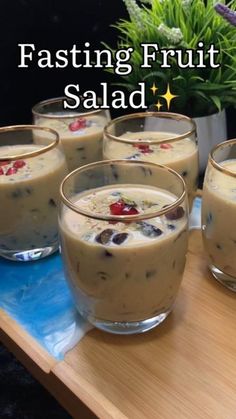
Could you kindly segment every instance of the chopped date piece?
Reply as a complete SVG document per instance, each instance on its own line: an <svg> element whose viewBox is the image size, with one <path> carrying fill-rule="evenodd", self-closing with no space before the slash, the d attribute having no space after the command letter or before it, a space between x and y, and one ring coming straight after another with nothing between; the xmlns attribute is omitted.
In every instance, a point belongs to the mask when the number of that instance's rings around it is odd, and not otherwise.
<svg viewBox="0 0 236 419"><path fill-rule="evenodd" d="M160 146L161 149L172 149L173 147L171 144L167 143L162 143Z"/></svg>
<svg viewBox="0 0 236 419"><path fill-rule="evenodd" d="M113 243L119 245L123 243L128 237L128 233L119 233L115 234L115 235L112 240Z"/></svg>
<svg viewBox="0 0 236 419"><path fill-rule="evenodd" d="M106 229L104 230L95 237L95 239L98 243L102 244L106 244L110 241L112 236L115 232L115 230L110 229Z"/></svg>
<svg viewBox="0 0 236 419"><path fill-rule="evenodd" d="M133 147L135 147L139 149L141 153L145 154L148 153L153 153L153 151L150 147L149 144L134 144Z"/></svg>
<svg viewBox="0 0 236 419"><path fill-rule="evenodd" d="M141 230L142 234L148 237L157 237L164 233L163 232L163 231L155 226L146 222L143 222L139 223L139 225L141 228Z"/></svg>
<svg viewBox="0 0 236 419"><path fill-rule="evenodd" d="M180 206L166 214L165 215L165 216L167 219L172 221L173 220L177 220L183 217L185 213L184 209L182 209L184 208Z"/></svg>

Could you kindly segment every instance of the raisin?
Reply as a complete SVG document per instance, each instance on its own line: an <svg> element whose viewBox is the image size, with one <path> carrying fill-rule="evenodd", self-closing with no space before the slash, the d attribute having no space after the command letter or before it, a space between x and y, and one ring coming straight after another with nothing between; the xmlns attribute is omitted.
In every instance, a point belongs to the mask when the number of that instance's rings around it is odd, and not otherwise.
<svg viewBox="0 0 236 419"><path fill-rule="evenodd" d="M128 238L128 233L119 233L115 235L112 240L114 244L120 245L121 244Z"/></svg>
<svg viewBox="0 0 236 419"><path fill-rule="evenodd" d="M184 209L182 209L184 208L180 206L178 207L172 211L168 212L170 213L165 214L165 217L169 220L177 220L183 217L185 213Z"/></svg>
<svg viewBox="0 0 236 419"><path fill-rule="evenodd" d="M115 232L115 230L110 229L106 229L104 230L95 237L95 239L98 243L102 244L106 244L110 241L112 236Z"/></svg>

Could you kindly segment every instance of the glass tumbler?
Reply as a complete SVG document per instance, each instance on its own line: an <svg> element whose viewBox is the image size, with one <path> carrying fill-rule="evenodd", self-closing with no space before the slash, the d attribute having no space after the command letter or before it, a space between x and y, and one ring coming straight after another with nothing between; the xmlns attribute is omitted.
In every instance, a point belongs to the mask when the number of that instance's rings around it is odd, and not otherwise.
<svg viewBox="0 0 236 419"><path fill-rule="evenodd" d="M0 247L0 256L17 261L29 261L44 257L58 250L58 232L57 209L59 198L59 191L60 183L68 172L64 155L60 148L58 135L54 130L29 125L13 126L0 128ZM39 134L47 141L47 145L39 144L37 138Z"/></svg>
<svg viewBox="0 0 236 419"><path fill-rule="evenodd" d="M210 154L204 181L202 203L202 230L204 246L208 256L210 270L213 276L220 282L232 291L236 291L236 196L236 138L222 143L216 146Z"/></svg>
<svg viewBox="0 0 236 419"><path fill-rule="evenodd" d="M62 253L67 278L75 299L76 305L81 315L96 327L112 333L127 334L143 332L156 326L164 320L171 311L183 276L188 234L188 206L184 181L177 173L166 167L150 163L119 160L99 162L82 167L66 177L61 186L61 196L62 202L59 221Z"/></svg>
<svg viewBox="0 0 236 419"><path fill-rule="evenodd" d="M113 120L105 127L104 132L103 155L105 159L121 158L131 160L141 160L154 163L166 165L179 173L184 179L187 186L190 207L191 209L193 200L198 183L198 150L196 136L196 129L195 122L191 119L185 116L179 114L160 112L146 112L127 115Z"/></svg>
<svg viewBox="0 0 236 419"><path fill-rule="evenodd" d="M109 111L100 109L97 110L87 111L81 105L76 112L72 110L63 108L63 102L66 97L61 97L43 101L35 105L32 110L34 123L35 124L40 126L49 127L55 130L59 133L66 158L69 171L71 171L83 165L97 161L102 160L102 145L103 131L104 127L110 119Z"/></svg>

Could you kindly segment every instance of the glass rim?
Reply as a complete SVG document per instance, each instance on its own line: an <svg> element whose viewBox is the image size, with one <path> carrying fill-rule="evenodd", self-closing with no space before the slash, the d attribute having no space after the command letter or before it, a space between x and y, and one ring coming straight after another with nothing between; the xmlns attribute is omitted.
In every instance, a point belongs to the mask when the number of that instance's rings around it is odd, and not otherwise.
<svg viewBox="0 0 236 419"><path fill-rule="evenodd" d="M226 147L232 145L230 144L235 144L236 146L236 139L231 139L222 142L216 145L211 151L209 155L209 161L212 165L214 167L221 172L228 175L233 176L231 177L236 177L236 172L222 166L220 163L216 162L215 158L214 157L214 153L219 150L218 149Z"/></svg>
<svg viewBox="0 0 236 419"><path fill-rule="evenodd" d="M1 133L7 132L22 131L31 131L35 130L47 132L55 136L55 139L48 145L44 146L41 148L31 152L12 155L0 156L0 162L8 160L11 161L25 158L34 157L38 155L42 154L56 147L59 143L59 134L54 130L50 128L46 127L42 127L35 125L14 125L10 126L0 127L0 135L1 137ZM22 146L26 145L27 144L22 144ZM1 148L1 143L0 146Z"/></svg>
<svg viewBox="0 0 236 419"><path fill-rule="evenodd" d="M42 117L48 119L59 119L72 118L84 116L93 115L101 112L104 109L98 109L90 111L89 110L84 112L73 112L73 110L71 110L71 114L69 111L67 115L57 115L49 112L44 114L45 113L40 112L40 108L46 105L50 105L56 103L62 102L62 100L69 99L65 96L60 96L62 97L53 98L44 100L39 102L32 107L32 115ZM81 98L82 100L82 96L78 96ZM100 100L100 98L97 99Z"/></svg>
<svg viewBox="0 0 236 419"><path fill-rule="evenodd" d="M130 161L123 159L117 159L113 160L105 160L88 164L76 169L68 174L63 180L60 186L60 195L63 203L68 207L75 212L79 214L93 219L107 221L115 221L119 222L134 221L134 222L157 217L161 216L172 211L178 207L185 199L187 195L186 189L186 185L182 177L175 171L166 166L153 163L136 160L137 161ZM130 165L134 165L141 164L150 167L154 168L158 167L173 174L180 182L182 186L183 190L180 197L175 201L173 203L158 211L154 211L151 213L146 214L130 215L97 215L86 210L82 210L76 205L68 198L66 197L65 188L66 184L70 178L89 169L94 167L105 166L112 165L110 164Z"/></svg>
<svg viewBox="0 0 236 419"><path fill-rule="evenodd" d="M139 144L155 144L168 143L175 142L188 137L194 134L197 136L197 130L195 121L193 119L181 114L168 112L140 112L138 113L134 113L122 116L114 119L109 122L104 128L104 135L110 139L114 141L130 144L138 143ZM174 137L168 139L158 140L139 140L139 141L127 139L123 137L118 137L109 133L108 130L111 126L121 122L127 121L133 119L146 118L144 117L156 118L173 119L171 120L179 121L183 120L192 124L192 129L183 134L178 135Z"/></svg>

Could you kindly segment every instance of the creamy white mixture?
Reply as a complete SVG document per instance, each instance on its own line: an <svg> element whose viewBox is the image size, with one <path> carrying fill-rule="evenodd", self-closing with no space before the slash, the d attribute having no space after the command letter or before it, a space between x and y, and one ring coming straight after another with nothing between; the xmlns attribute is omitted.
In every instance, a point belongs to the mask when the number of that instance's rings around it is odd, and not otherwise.
<svg viewBox="0 0 236 419"><path fill-rule="evenodd" d="M41 118L37 120L37 125L50 128L55 130L59 133L67 161L69 172L83 165L102 160L102 145L103 129L108 121L105 116L97 115L88 116L79 118ZM37 133L37 138L43 139L43 135Z"/></svg>
<svg viewBox="0 0 236 419"><path fill-rule="evenodd" d="M185 256L187 248L187 221L184 207L180 206L166 216L158 217L136 222L109 222L90 218L79 214L68 208L64 208L60 223L63 256L69 281L76 297L76 303L81 314L87 318L91 317L102 320L113 321L136 321L154 317L171 309L181 281L185 263ZM108 215L121 209L128 216L130 212L147 215L159 210L165 205L169 205L177 199L174 195L160 189L138 185L114 185L93 190L86 194L74 197L73 201L80 208L91 212L95 215Z"/></svg>
<svg viewBox="0 0 236 419"><path fill-rule="evenodd" d="M57 208L59 201L59 189L60 183L67 173L66 161L59 149L55 148L51 150L30 158L20 160L10 161L0 162L0 251L17 250L25 250L46 247L56 243L58 239L57 212ZM43 147L36 145L23 145L19 146L0 147L0 157L10 155L18 155L34 151Z"/></svg>
<svg viewBox="0 0 236 419"><path fill-rule="evenodd" d="M168 143L163 143L163 141L178 136L174 133L149 131L141 131L139 132L127 132L119 137L122 138L134 141L134 144L130 144L109 139L104 138L104 145L103 154L105 159L118 159L141 160L166 165L179 173L184 178L188 191L190 206L191 206L198 182L198 151L197 146L194 141L188 138ZM142 145L138 143L142 141L161 141L161 144L148 144Z"/></svg>
<svg viewBox="0 0 236 419"><path fill-rule="evenodd" d="M208 167L204 183L203 194L202 217L203 239L211 263L216 267L225 273L234 277L236 282L236 195L236 177L231 176L223 173L211 166ZM236 160L227 160L219 164L222 166L236 173Z"/></svg>

